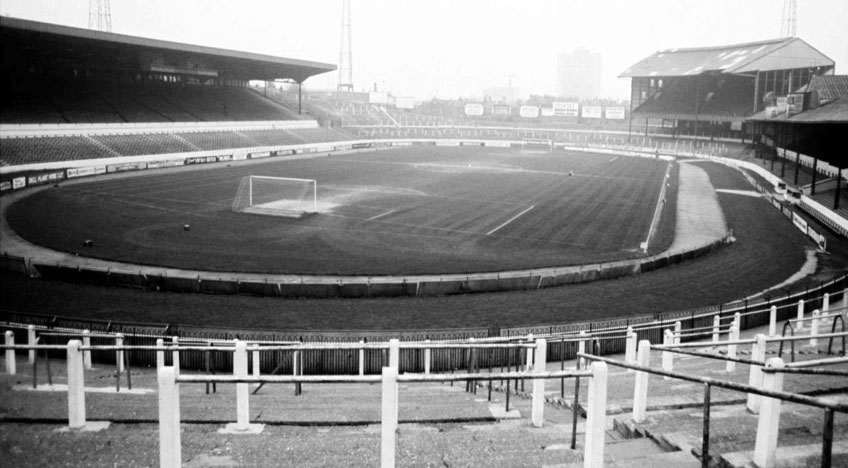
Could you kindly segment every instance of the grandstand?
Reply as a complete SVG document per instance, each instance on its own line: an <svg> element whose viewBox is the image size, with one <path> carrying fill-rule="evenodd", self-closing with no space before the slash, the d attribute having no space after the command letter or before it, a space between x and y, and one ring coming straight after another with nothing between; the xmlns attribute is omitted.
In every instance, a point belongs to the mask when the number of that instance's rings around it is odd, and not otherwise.
<svg viewBox="0 0 848 468"><path fill-rule="evenodd" d="M769 95L784 95L808 84L815 76L832 74L835 63L798 37L775 40L713 47L662 50L638 62L618 76L631 79L631 120L644 121L647 128L649 121L660 121L663 128L667 121L671 126L670 133L700 136L745 138L748 132L743 126L747 117L760 111L765 107L763 98Z"/></svg>

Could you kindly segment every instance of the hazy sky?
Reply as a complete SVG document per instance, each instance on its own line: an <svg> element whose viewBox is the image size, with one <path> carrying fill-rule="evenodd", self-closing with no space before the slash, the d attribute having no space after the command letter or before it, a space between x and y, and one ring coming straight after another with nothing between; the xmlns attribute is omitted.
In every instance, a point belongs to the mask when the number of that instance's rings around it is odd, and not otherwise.
<svg viewBox="0 0 848 468"><path fill-rule="evenodd" d="M712 46L773 39L779 37L784 0L352 0L353 79L356 90L378 86L400 96L431 97L480 97L483 89L511 83L525 93L554 94L557 54L583 47L603 55L603 95L626 99L630 81L616 76L636 62L660 49ZM111 0L113 32L131 35L339 64L341 26L341 0ZM837 62L837 73L848 73L848 0L798 0L797 35ZM89 0L2 0L0 14L79 27L88 27ZM313 77L305 83L311 88L336 87L336 73Z"/></svg>

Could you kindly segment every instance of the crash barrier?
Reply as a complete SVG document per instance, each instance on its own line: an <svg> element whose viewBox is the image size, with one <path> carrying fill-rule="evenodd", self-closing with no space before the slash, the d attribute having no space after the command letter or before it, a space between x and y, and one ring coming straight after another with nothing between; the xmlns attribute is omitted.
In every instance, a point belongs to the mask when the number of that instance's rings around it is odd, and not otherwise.
<svg viewBox="0 0 848 468"><path fill-rule="evenodd" d="M580 357L595 362L603 362L613 366L625 368L636 372L633 403L632 420L636 423L646 422L647 416L648 384L650 375L661 376L666 379L675 379L704 384L703 413L704 422L702 435L701 460L703 467L712 466L710 456L710 395L712 386L747 393L749 400L754 399L758 402L754 408L749 405L749 410L759 415L753 462L760 468L771 468L776 466L775 456L779 431L780 403L784 401L806 405L823 409L825 413L822 435L822 468L831 467L833 432L833 412L848 413L848 404L838 402L825 398L819 398L783 391L783 383L782 372L788 372L782 358L771 358L766 361L751 361L751 367L760 368L763 378L757 382L745 385L729 381L651 368L649 361L651 343L642 340L639 344L639 356L637 365L583 353ZM848 375L845 371L807 370L809 374ZM829 363L848 362L848 359L838 358ZM756 342L765 342L765 336L758 335ZM821 361L817 364L829 364Z"/></svg>
<svg viewBox="0 0 848 468"><path fill-rule="evenodd" d="M357 343L383 345L390 338L398 338L405 342L464 343L472 339L484 342L525 342L533 337L547 339L547 358L549 362L574 360L581 346L597 355L624 353L634 356L637 341L646 339L655 344L664 343L666 329L673 329L675 342L686 342L709 336L727 336L734 320L738 331L768 325L770 330L776 329L776 322L806 316L812 319L811 308L829 313L846 313L845 275L812 288L759 302L747 301L694 311L677 312L616 320L514 329L481 329L392 332L297 333L202 329L184 329L166 324L143 324L100 321L15 313L3 311L0 328L10 330L29 336L29 325L37 333L41 344L67 344L68 336L41 334L47 332L75 333L78 337L90 329L92 344L114 343L117 332L123 334L124 345L153 346L158 338L174 346L181 343L203 346L203 350L181 352L178 357L181 368L211 372L225 370L231 367L231 356L216 350L214 344L239 339L260 347L260 352L251 355L252 365L260 368L263 373L275 372L290 374L297 368L301 374L377 374L387 364L387 351L378 347L348 349L339 345ZM441 372L472 368L509 367L523 364L526 357L524 351L501 349L482 350L472 355L467 349L434 347L430 349L405 349L400 358L400 370L410 372ZM153 366L157 362L154 351L138 349L123 357L124 365ZM264 351L266 345L292 344L325 344L315 349ZM118 365L116 352L93 351L89 354L95 361ZM165 358L167 365L173 365L170 352ZM34 335L27 342L33 345Z"/></svg>
<svg viewBox="0 0 848 468"><path fill-rule="evenodd" d="M398 383L475 381L501 379L507 381L519 379L533 381L531 418L533 427L542 427L544 423L545 379L590 378L586 420L586 441L584 445L584 466L602 466L603 454L606 402L606 364L594 363L589 371L573 370L550 372L546 370L546 342L543 338L527 344L493 344L481 343L442 345L427 343L400 343L397 339L381 345L354 344L342 347L349 349L360 349L377 347L388 350L389 364L381 370L381 375L315 376L294 375L286 376L248 375L248 343L237 341L222 351L232 354L232 376L192 375L181 374L178 367L164 365L165 353L194 350L199 347L185 346L165 346L160 342L154 347L122 346L84 346L80 340L72 340L64 347L56 345L16 345L10 340L11 332L7 332L6 352L8 360L9 351L40 349L64 349L66 353L68 391L68 424L71 429L85 428L87 422L86 415L83 352L98 350L128 352L135 350L156 351L159 388L160 462L163 467L181 467L179 383L236 383L236 422L228 426L235 431L250 431L248 383L272 384L373 383L382 382L381 467L395 467L396 435L398 424ZM401 348L412 349L431 349L446 346L474 349L507 348L520 348L529 351L526 369L515 372L446 374L400 374L398 367ZM296 345L292 347L301 350L317 347L315 345ZM576 434L576 419L571 431Z"/></svg>

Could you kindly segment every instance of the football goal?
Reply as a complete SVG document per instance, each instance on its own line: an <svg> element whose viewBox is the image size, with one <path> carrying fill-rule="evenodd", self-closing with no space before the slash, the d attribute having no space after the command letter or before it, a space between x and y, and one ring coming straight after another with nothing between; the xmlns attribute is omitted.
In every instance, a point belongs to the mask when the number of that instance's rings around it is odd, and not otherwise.
<svg viewBox="0 0 848 468"><path fill-rule="evenodd" d="M242 178L233 205L233 211L294 218L299 218L311 213L317 212L317 180L250 175Z"/></svg>

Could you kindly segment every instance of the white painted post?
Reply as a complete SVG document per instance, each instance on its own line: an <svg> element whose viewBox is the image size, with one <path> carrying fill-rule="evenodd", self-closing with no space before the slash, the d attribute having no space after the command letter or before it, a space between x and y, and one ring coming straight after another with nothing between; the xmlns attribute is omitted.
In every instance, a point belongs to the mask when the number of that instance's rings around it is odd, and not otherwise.
<svg viewBox="0 0 848 468"><path fill-rule="evenodd" d="M545 383L544 379L533 379L532 408L531 420L534 427L543 427L544 419L543 420L545 397ZM544 373L546 370L546 339L536 339L535 344L535 355L533 367L533 373L536 374Z"/></svg>
<svg viewBox="0 0 848 468"><path fill-rule="evenodd" d="M425 348L424 353L424 371L425 375L429 375L430 374L431 364L431 349L429 348ZM429 344L430 340L428 339L424 341Z"/></svg>
<svg viewBox="0 0 848 468"><path fill-rule="evenodd" d="M673 353L664 349L663 348L662 355L662 369L669 372L673 371ZM673 344L674 339L673 334L670 329L665 329L663 335L663 345L669 346ZM662 378L665 380L671 380L671 377L665 376Z"/></svg>
<svg viewBox="0 0 848 468"><path fill-rule="evenodd" d="M751 358L752 361L764 362L766 350L766 337L761 334L757 334L755 338L756 340L752 347ZM761 387L763 377L761 365L751 364L749 374L749 385L755 387ZM760 408L761 398L757 395L749 393L747 399L747 409L751 412L755 414L759 413Z"/></svg>
<svg viewBox="0 0 848 468"><path fill-rule="evenodd" d="M27 327L28 341L28 346L37 346L35 328L32 324ZM28 364L34 364L36 357L36 350L31 348L28 352Z"/></svg>
<svg viewBox="0 0 848 468"><path fill-rule="evenodd" d="M68 401L69 428L74 429L85 427L86 422L85 398L84 389L84 373L82 359L80 352L80 348L82 344L80 340L70 340L67 345L67 352L66 361L67 367Z"/></svg>
<svg viewBox="0 0 848 468"><path fill-rule="evenodd" d="M364 348L360 348L358 353L359 357L359 362L358 360L359 368L359 375L362 376L365 374L365 350ZM360 340L359 343L360 345L364 345L364 340Z"/></svg>
<svg viewBox="0 0 848 468"><path fill-rule="evenodd" d="M119 349L116 353L117 367L119 372L124 372L125 368L124 363L124 351ZM115 337L115 346L123 346L123 342L124 334L118 333Z"/></svg>
<svg viewBox="0 0 848 468"><path fill-rule="evenodd" d="M739 340L739 330L740 326L738 314L737 312L737 316L732 323L731 326L729 338L729 341L735 341ZM737 358L737 344L730 344L727 349L727 353L728 357L733 359ZM736 362L732 361L726 361L726 372L730 373L736 371Z"/></svg>
<svg viewBox="0 0 848 468"><path fill-rule="evenodd" d="M804 315L804 301L805 300L801 299L798 301L797 312L797 319L799 320L803 319Z"/></svg>
<svg viewBox="0 0 848 468"><path fill-rule="evenodd" d="M814 310L812 316L813 314L813 319L811 322L811 329L810 334L811 338L809 344L810 347L816 347L818 343L817 335L818 335L819 322L819 318L821 314L819 310Z"/></svg>
<svg viewBox="0 0 848 468"><path fill-rule="evenodd" d="M249 429L249 392L247 383L236 383L237 399L237 415L236 430L245 430ZM235 349L233 359L233 375L237 378L246 378L248 374L247 355L246 343L237 339L235 342Z"/></svg>
<svg viewBox="0 0 848 468"><path fill-rule="evenodd" d="M178 349L179 343L179 336L172 336L172 344L176 347L172 353L172 366L177 376L179 376L180 370L180 354Z"/></svg>
<svg viewBox="0 0 848 468"><path fill-rule="evenodd" d="M533 353L529 352L526 352L526 357L524 369L525 372L529 371L532 367L532 365ZM527 342L533 342L533 336L532 334L528 334L527 338ZM522 388L523 390L523 385Z"/></svg>
<svg viewBox="0 0 848 468"><path fill-rule="evenodd" d="M712 332L712 342L716 344L719 340L720 322L720 318L717 314L716 316L714 316Z"/></svg>
<svg viewBox="0 0 848 468"><path fill-rule="evenodd" d="M674 334L674 339L673 344L678 345L681 343L682 325L680 321L676 321L675 323Z"/></svg>
<svg viewBox="0 0 848 468"><path fill-rule="evenodd" d="M91 351L85 350L87 351L83 351L83 364L85 370L92 370L92 357ZM91 347L91 334L90 330L83 330L82 343L84 347Z"/></svg>
<svg viewBox="0 0 848 468"><path fill-rule="evenodd" d="M779 428L781 399L767 397L761 397L762 401L759 417L753 461L759 468L770 468L775 466L775 457ZM784 374L780 372L770 372L764 374L763 383L763 389L773 391L782 391ZM779 358L770 358L766 364L766 368L784 369L784 362Z"/></svg>
<svg viewBox="0 0 848 468"><path fill-rule="evenodd" d="M293 375L297 376L299 373L298 374L299 366L299 357L300 351L296 349L293 353L293 363L292 367L293 371Z"/></svg>
<svg viewBox="0 0 848 468"><path fill-rule="evenodd" d="M636 364L636 357L637 335L632 330L632 326L628 326L627 333L625 352L625 362L629 364ZM628 369L628 372L633 372L632 369Z"/></svg>
<svg viewBox="0 0 848 468"><path fill-rule="evenodd" d="M644 421L646 416L649 373L640 371L637 371L635 378L633 405L633 421L638 423ZM649 340L641 340L639 343L637 357L637 365L645 367L650 367L650 355L651 345Z"/></svg>
<svg viewBox="0 0 848 468"><path fill-rule="evenodd" d="M830 307L829 305L830 301L830 297L829 293L825 293L823 297L822 313L826 313L828 312Z"/></svg>
<svg viewBox="0 0 848 468"><path fill-rule="evenodd" d="M604 454L608 377L607 363L602 362L593 362L590 367L593 374L588 386L587 417L585 429L584 468L603 468Z"/></svg>
<svg viewBox="0 0 848 468"><path fill-rule="evenodd" d="M260 350L259 352L260 347L257 343L253 346L252 359L253 357L252 366L252 375L257 378L260 377Z"/></svg>
<svg viewBox="0 0 848 468"><path fill-rule="evenodd" d="M178 468L182 467L181 458L180 410L179 399L179 385L175 382L177 374L175 367L162 367L158 369L159 409L160 468Z"/></svg>
<svg viewBox="0 0 848 468"><path fill-rule="evenodd" d="M156 350L156 363L157 371L163 368L165 361L165 353L161 350ZM162 338L156 340L156 347L163 347L164 342Z"/></svg>
<svg viewBox="0 0 848 468"><path fill-rule="evenodd" d="M770 309L769 320L768 336L773 338L776 334L777 307L773 304Z"/></svg>
<svg viewBox="0 0 848 468"><path fill-rule="evenodd" d="M5 357L6 373L12 375L16 375L16 370L15 349L6 349L5 353ZM15 343L14 338L14 333L10 330L5 332L5 345L10 346L14 346Z"/></svg>
<svg viewBox="0 0 848 468"><path fill-rule="evenodd" d="M399 355L399 339L390 339L389 344L389 366L395 368L399 372L400 368Z"/></svg>
<svg viewBox="0 0 848 468"><path fill-rule="evenodd" d="M586 353L585 348L586 347L585 342L586 332L581 330L579 334L581 339L578 343L578 353L582 354ZM581 357L576 360L578 370L585 368L585 359Z"/></svg>
<svg viewBox="0 0 848 468"><path fill-rule="evenodd" d="M396 448L396 442L398 423L398 398L397 369L393 367L382 367L382 400L381 423L381 468L394 468L395 464Z"/></svg>

